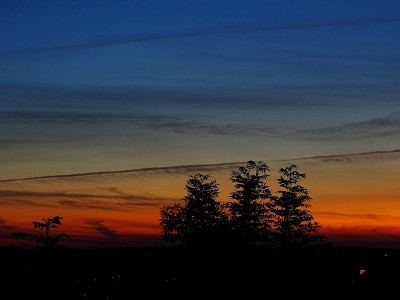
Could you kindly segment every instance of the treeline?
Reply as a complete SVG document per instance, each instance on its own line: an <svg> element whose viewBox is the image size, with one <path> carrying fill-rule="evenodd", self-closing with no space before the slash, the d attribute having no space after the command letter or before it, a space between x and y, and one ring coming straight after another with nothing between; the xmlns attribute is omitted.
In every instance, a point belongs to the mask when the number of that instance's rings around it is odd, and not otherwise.
<svg viewBox="0 0 400 300"><path fill-rule="evenodd" d="M327 245L326 239L317 233L320 226L309 211L311 198L308 189L300 184L300 181L306 177L305 173L300 173L294 164L279 170L279 176L277 180L280 188L274 195L266 182L270 171L268 165L264 162L248 161L245 165L231 172L231 181L234 185L234 191L229 194L232 201L225 203L218 202L219 192L218 184L210 174L194 174L187 180L185 196L183 202L161 208L161 219L160 223L163 236L166 241L188 246L245 246L260 245L284 249L309 247L319 245Z"/></svg>

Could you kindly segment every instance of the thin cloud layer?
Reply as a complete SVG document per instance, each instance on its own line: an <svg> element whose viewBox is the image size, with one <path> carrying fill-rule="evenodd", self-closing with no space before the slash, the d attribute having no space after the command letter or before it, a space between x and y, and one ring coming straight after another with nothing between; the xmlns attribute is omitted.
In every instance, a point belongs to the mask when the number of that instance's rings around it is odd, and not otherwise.
<svg viewBox="0 0 400 300"><path fill-rule="evenodd" d="M245 33L250 32L288 30L294 30L318 28L333 27L342 27L366 25L372 25L394 23L400 23L400 18L396 16L360 16L362 17L342 18L338 19L304 20L282 23L284 22L277 22L265 21L243 24L232 25L216 27L191 29L171 32L149 33L144 33L124 35L118 35L98 36L86 41L61 45L49 45L43 47L12 49L4 49L0 50L0 57L6 58L12 56L18 56L52 51L72 49L83 49L147 42L162 40L180 39L184 38Z"/></svg>
<svg viewBox="0 0 400 300"><path fill-rule="evenodd" d="M6 231L10 230L14 230L17 228L14 226L9 224L9 222L8 222L4 219L0 217L0 230L6 230Z"/></svg>
<svg viewBox="0 0 400 300"><path fill-rule="evenodd" d="M58 208L66 207L80 209L93 209L104 210L121 211L128 210L135 207L158 207L166 203L177 201L179 200L175 198L161 197L146 195L121 194L113 195L84 194L57 192L42 192L24 191L0 190L0 197L1 201L0 206L13 206L17 205L22 206L35 206L53 208Z"/></svg>
<svg viewBox="0 0 400 300"><path fill-rule="evenodd" d="M400 219L399 217L395 217L387 215L378 214L374 213L347 213L337 212L321 211L317 214L320 215L332 217L345 218L355 219L354 218L358 219L373 220L383 220L396 219Z"/></svg>
<svg viewBox="0 0 400 300"><path fill-rule="evenodd" d="M103 221L99 220L88 220L86 223L92 226L96 231L105 236L114 239L119 238L119 236L116 232L116 231L108 227L103 224Z"/></svg>
<svg viewBox="0 0 400 300"><path fill-rule="evenodd" d="M225 200L233 186L228 182L230 172L243 164L243 162L236 163L181 166L165 168L153 168L129 170L114 172L101 172L44 177L14 181L1 182L0 203L3 211L19 211L28 208L31 214L27 219L34 219L42 215L47 208L52 212L62 212L62 216L72 224L79 222L84 225L68 228L69 223L65 222L66 231L74 235L92 235L109 240L117 239L119 243L127 245L136 240L136 236L128 237L130 231L134 236L138 233L155 236L160 233L159 220L159 210L162 206L183 202L184 186L187 176L197 172L209 173L216 177L221 186L221 200ZM391 193L386 185L388 179L392 178L390 172L378 181L373 175L366 178L364 194L353 195L348 186L335 186L332 191L332 179L342 175L342 170L350 173L345 176L357 175L361 167L372 166L370 170L384 171L384 168L374 169L370 161L390 161L390 163L376 164L376 166L386 165L397 166L400 161L400 150L365 153L357 153L345 155L298 158L289 161L300 167L314 178L310 182L313 195L316 220L321 223L323 231L334 243L345 244L357 241L361 244L376 237L386 235L380 241L382 245L395 242L393 238L397 229L388 227L398 223L399 218L396 212L398 205L396 200L397 196L395 186L390 186L396 193ZM269 161L271 171L287 164L288 160ZM378 203L364 197L370 191L379 194L382 201ZM337 228L334 224L346 224L347 228ZM324 208L324 201L333 205L328 209ZM70 193L64 192L68 186L74 189ZM342 205L346 206L346 210L334 209ZM53 192L42 192L47 188L53 188ZM381 229L375 228L377 223L384 225ZM15 217L4 214L8 221ZM6 226L12 224L7 222L0 223ZM156 197L149 193L160 193ZM225 178L226 182L220 181L220 178ZM364 210L359 208L365 203ZM346 166L344 170L338 166ZM336 197L332 192L341 196ZM363 227L357 228L360 223ZM276 192L276 187L271 188ZM354 199L354 205L350 204ZM272 178L276 179L275 173Z"/></svg>
<svg viewBox="0 0 400 300"><path fill-rule="evenodd" d="M147 174L150 175L167 175L186 174L198 172L208 172L234 169L245 162L233 162L231 163L210 164L198 165L188 165L165 167L145 168L125 170L115 171L90 172L88 173L70 174L43 176L14 179L8 179L0 180L0 183L9 183L23 181L66 181L75 179L106 176L141 175ZM10 191L4 190L0 192L0 197L3 195L7 196ZM157 199L172 200L167 198L159 198ZM133 195L129 195L128 198L132 199ZM143 199L140 195L136 197ZM148 195L144 197L148 200Z"/></svg>
<svg viewBox="0 0 400 300"><path fill-rule="evenodd" d="M345 140L352 139L362 139L374 137L391 136L397 136L400 132L400 112L395 112L383 117L364 121L345 124L338 126L304 130L298 132L300 139L314 140L341 139Z"/></svg>
<svg viewBox="0 0 400 300"><path fill-rule="evenodd" d="M199 172L210 173L235 170L246 162L227 162L229 163L210 164L188 165L148 168L131 169L115 171L108 171L81 173L31 177L23 178L13 178L0 180L0 183L10 183L28 181L55 182L59 181L61 182L77 180L82 180L99 177L109 177L138 176L146 175L150 176L158 175L169 176L194 174ZM334 155L319 156L296 158L284 160L274 160L268 163L273 164L282 165L288 162L308 165L309 164L337 164L344 163L359 162L396 160L400 158L400 150L396 150L353 153ZM143 200L150 201L154 200L161 201L173 201L178 199L142 195L138 195L122 193L116 187L103 188L103 190L117 194L115 196L88 194L52 193L44 193L36 192L32 194L41 197L60 197L90 199L90 198L109 199L117 197L123 200ZM12 196L30 195L30 192L17 192L10 190L0 190L0 198Z"/></svg>
<svg viewBox="0 0 400 300"><path fill-rule="evenodd" d="M300 162L304 164L309 164L313 165L314 164L318 165L333 164L345 164L347 165L352 163L373 162L380 162L400 159L400 150L392 150L390 151L381 151L365 152L346 154L336 155L320 156L305 158L298 159L294 160Z"/></svg>
<svg viewBox="0 0 400 300"><path fill-rule="evenodd" d="M19 111L13 111L9 112L0 112L0 117L2 117L2 122L6 122L20 124L28 121L37 124L32 130L27 128L23 131L31 134L17 135L5 132L0 135L0 141L4 144L49 143L66 142L64 141L75 142L90 139L102 138L105 134L98 130L94 129L97 125L101 128L116 124L132 130L147 130L185 134L221 135L244 136L271 136L278 135L277 130L272 127L266 127L246 126L239 124L232 123L208 124L204 122L189 120L184 118L165 115L138 115L116 114L71 112ZM117 132L112 136L116 137L123 134ZM55 125L60 130L54 130ZM41 131L36 128L43 128Z"/></svg>

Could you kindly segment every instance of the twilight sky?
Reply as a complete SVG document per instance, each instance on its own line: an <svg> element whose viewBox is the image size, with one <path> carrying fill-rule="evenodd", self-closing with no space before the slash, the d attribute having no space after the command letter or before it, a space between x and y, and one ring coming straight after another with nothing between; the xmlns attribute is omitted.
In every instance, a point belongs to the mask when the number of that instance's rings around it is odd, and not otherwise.
<svg viewBox="0 0 400 300"><path fill-rule="evenodd" d="M0 11L0 180L40 176L188 165L229 163L256 160L270 161L329 155L339 155L400 149L400 1L348 1L217 1L11 1L4 0ZM10 228L7 222L13 218L0 212L0 228ZM103 219L86 219L86 226L105 226ZM177 200L182 196L185 177L181 177L180 187L173 193ZM15 187L1 187L1 199L5 198ZM18 192L35 189L18 186Z"/></svg>

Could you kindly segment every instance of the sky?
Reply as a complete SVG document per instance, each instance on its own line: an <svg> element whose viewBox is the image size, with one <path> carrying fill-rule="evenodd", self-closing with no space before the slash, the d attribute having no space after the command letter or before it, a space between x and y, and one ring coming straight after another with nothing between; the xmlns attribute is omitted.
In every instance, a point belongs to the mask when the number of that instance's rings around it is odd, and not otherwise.
<svg viewBox="0 0 400 300"><path fill-rule="evenodd" d="M4 238L11 231L29 226L30 222L60 210L74 222L72 229L78 237L88 227L122 246L126 240L116 241L117 237L132 234L140 244L146 235L157 236L160 232L157 216L159 205L182 200L186 177L202 165L223 166L249 160L261 160L275 164L303 158L340 156L336 165L321 158L317 164L305 165L304 170L310 177L309 182L317 191L314 208L321 224L340 237L358 232L355 226L361 219L368 223L364 233L396 237L396 222L380 224L382 220L397 219L398 181L395 175L388 177L399 160L394 151L399 149L400 123L400 39L400 3L396 1L217 1L10 1L4 0L0 12L0 178L0 234ZM106 176L98 183L83 175L56 185L53 180L3 181L11 179L154 168L165 171L175 166L187 166L172 179L158 177L161 171L146 172L144 180L150 184L142 186L127 181L132 176ZM373 174L383 174L387 180L372 190L373 180L367 179L364 184L348 187L341 178L363 179L360 169L364 168ZM104 204L126 198L133 202L110 218L104 213ZM340 183L341 200L349 206L331 205L331 181ZM369 199L377 190L385 195L375 207ZM75 198L92 203L70 209ZM229 173L220 172L221 184L229 186ZM53 199L65 204L50 210L48 201ZM343 163L354 154L359 155L356 163ZM153 202L150 206L132 205L149 199ZM320 185L312 184L320 177L327 179ZM229 187L221 198L228 199ZM150 185L157 178L158 186ZM125 224L122 231L119 221Z"/></svg>

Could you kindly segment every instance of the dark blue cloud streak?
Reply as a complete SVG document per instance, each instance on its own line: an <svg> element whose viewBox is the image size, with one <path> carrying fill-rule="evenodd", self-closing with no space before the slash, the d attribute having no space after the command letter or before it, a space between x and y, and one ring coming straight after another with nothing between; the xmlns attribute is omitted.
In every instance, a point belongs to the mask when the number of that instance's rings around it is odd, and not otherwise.
<svg viewBox="0 0 400 300"><path fill-rule="evenodd" d="M14 49L4 49L0 50L0 57L5 57L25 55L58 50L75 49L82 49L102 47L155 41L160 40L165 40L186 38L240 33L266 31L311 29L314 28L337 27L359 26L366 25L376 25L396 23L400 23L400 17L396 16L362 16L349 18L312 20L301 20L292 22L284 23L265 21L243 24L204 28L191 29L187 30L158 33L141 33L125 35L118 35L98 36L86 41L61 45L49 45L45 47L26 48Z"/></svg>
<svg viewBox="0 0 400 300"><path fill-rule="evenodd" d="M380 118L376 118L360 122L349 123L338 126L336 126L304 130L297 132L299 139L314 140L329 140L333 138L346 140L349 139L353 140L373 137L388 136L398 136L400 131L400 110Z"/></svg>

